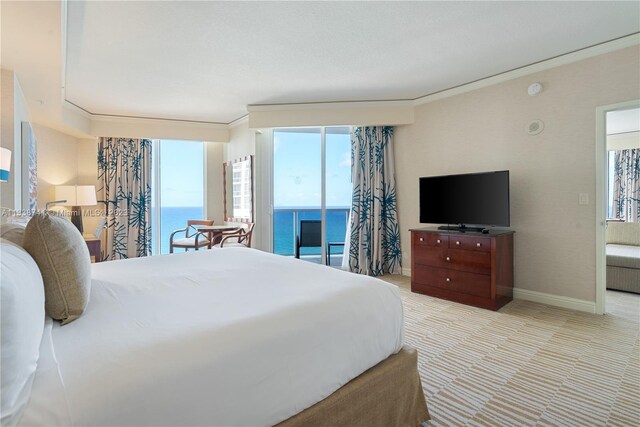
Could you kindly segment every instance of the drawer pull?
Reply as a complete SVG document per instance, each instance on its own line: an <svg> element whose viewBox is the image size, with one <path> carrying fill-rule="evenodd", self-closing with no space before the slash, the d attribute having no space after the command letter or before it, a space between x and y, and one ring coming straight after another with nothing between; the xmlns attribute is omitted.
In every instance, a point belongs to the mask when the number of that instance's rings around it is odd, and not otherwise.
<svg viewBox="0 0 640 427"><path fill-rule="evenodd" d="M460 241L456 241L456 245L460 245Z"/></svg>
<svg viewBox="0 0 640 427"><path fill-rule="evenodd" d="M435 241L439 244L442 242L440 241L442 240L438 239Z"/></svg>
<svg viewBox="0 0 640 427"><path fill-rule="evenodd" d="M422 242L424 241L424 238L419 238L419 241Z"/></svg>
<svg viewBox="0 0 640 427"><path fill-rule="evenodd" d="M451 279L447 277L446 280L446 282L450 282L451 280Z"/></svg>
<svg viewBox="0 0 640 427"><path fill-rule="evenodd" d="M477 247L481 247L481 243L477 243L476 245Z"/></svg>
<svg viewBox="0 0 640 427"><path fill-rule="evenodd" d="M446 261L450 261L451 260L449 256L447 256L446 259Z"/></svg>

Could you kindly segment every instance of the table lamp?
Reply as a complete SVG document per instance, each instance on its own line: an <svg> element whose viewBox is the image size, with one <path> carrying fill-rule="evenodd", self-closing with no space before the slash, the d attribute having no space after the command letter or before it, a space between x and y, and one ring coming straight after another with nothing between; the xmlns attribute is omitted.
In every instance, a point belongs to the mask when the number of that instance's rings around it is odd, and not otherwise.
<svg viewBox="0 0 640 427"><path fill-rule="evenodd" d="M11 154L12 154L10 150L6 148L0 147L0 182L7 182L9 178L10 167L11 163Z"/></svg>
<svg viewBox="0 0 640 427"><path fill-rule="evenodd" d="M60 205L67 206L71 206L71 220L82 235L83 231L82 213L81 208L83 206L93 206L97 205L96 193L94 185L63 185L55 187L55 196L57 200L66 200Z"/></svg>

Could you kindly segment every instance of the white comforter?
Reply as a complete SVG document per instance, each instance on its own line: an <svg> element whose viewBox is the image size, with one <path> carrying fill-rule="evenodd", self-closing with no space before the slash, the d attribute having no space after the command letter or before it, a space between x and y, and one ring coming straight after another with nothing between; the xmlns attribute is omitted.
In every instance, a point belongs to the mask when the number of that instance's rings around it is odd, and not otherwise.
<svg viewBox="0 0 640 427"><path fill-rule="evenodd" d="M241 247L101 263L93 266L91 299L84 316L66 326L50 322L43 338L40 362L30 402L21 422L25 425L127 426L236 425L272 425L284 420L323 399L352 379L400 349L403 341L403 313L398 288L383 281Z"/></svg>

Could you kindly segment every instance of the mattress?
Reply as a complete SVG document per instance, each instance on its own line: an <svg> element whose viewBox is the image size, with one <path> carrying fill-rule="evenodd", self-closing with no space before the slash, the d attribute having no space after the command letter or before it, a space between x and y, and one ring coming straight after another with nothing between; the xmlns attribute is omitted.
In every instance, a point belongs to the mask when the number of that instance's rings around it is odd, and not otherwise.
<svg viewBox="0 0 640 427"><path fill-rule="evenodd" d="M380 280L245 248L227 248L93 264L91 298L85 314L65 327L50 321L45 329L39 364L30 401L22 420L23 425L141 426L154 425L273 425L286 419L325 398L355 377L401 349L403 340L402 304L397 287Z"/></svg>

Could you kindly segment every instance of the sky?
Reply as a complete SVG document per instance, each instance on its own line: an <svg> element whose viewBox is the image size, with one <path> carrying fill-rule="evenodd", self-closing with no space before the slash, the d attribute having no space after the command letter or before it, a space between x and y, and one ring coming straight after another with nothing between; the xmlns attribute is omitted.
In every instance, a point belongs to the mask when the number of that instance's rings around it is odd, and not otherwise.
<svg viewBox="0 0 640 427"><path fill-rule="evenodd" d="M161 140L160 144L161 204L167 207L203 207L204 142L189 141Z"/></svg>
<svg viewBox="0 0 640 427"><path fill-rule="evenodd" d="M298 132L282 132L274 131L274 207L321 207L321 136L319 128L316 133L309 130ZM350 133L332 134L328 128L326 136L326 207L350 207L352 190L351 177L350 152Z"/></svg>

